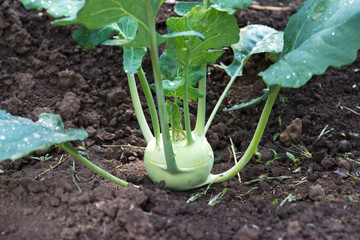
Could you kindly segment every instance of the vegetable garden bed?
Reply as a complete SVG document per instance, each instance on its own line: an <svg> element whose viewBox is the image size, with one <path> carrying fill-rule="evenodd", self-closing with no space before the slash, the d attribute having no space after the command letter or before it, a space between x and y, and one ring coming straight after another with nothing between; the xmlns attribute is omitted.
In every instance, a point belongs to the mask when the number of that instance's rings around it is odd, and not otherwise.
<svg viewBox="0 0 360 240"><path fill-rule="evenodd" d="M56 147L46 151L33 153L19 161L0 163L0 239L282 239L358 239L360 219L357 214L359 210L360 132L359 115L360 57L351 65L341 68L330 68L323 76L315 76L301 89L282 89L275 103L257 153L239 175L221 184L214 184L203 194L207 187L181 192L166 190L163 183L154 184L146 174L143 160L146 143L138 126L132 105L125 73L120 66L123 60L121 48L105 46L83 51L72 39L73 26L56 26L49 24L53 19L44 12L28 11L17 1L5 0L0 4L0 109L15 115L37 120L41 112L61 114L66 128L85 128L90 136L82 142L73 142L76 149L88 154L90 161L129 183L128 187L122 188L92 172ZM234 155L238 157L247 149L265 102L260 102L247 108L217 114L206 136L215 154L214 173L220 173L234 166ZM302 1L281 1L265 0L258 2L263 6L272 6L277 8L252 7L238 11L235 15L240 28L252 24L263 24L283 31L290 16L296 12ZM265 85L257 75L272 63L261 55L250 58L244 70L244 76L238 78L221 107L229 107L260 96ZM207 112L208 116L230 78L216 65L208 67ZM172 14L173 4L166 3L161 8L156 21L157 31L166 34L165 20ZM142 66L150 82L153 82L150 55L146 55ZM286 132L299 137L290 143L278 136L290 125ZM232 61L231 49L217 61L229 65ZM146 117L151 118L144 97L140 96ZM212 201L219 193L224 193L217 204ZM194 193L199 197L190 203L186 203ZM190 112L194 113L197 106L190 104ZM193 114L189 118L195 123Z"/></svg>

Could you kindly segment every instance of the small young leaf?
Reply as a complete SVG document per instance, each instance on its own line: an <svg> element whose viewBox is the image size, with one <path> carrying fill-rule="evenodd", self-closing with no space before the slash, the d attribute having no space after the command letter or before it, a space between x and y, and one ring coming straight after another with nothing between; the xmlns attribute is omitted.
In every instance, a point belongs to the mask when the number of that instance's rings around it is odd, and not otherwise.
<svg viewBox="0 0 360 240"><path fill-rule="evenodd" d="M200 6L204 5L200 2L179 2L175 5L174 10L174 11L177 15L182 16L184 16L189 12L191 11L193 7L200 5Z"/></svg>
<svg viewBox="0 0 360 240"><path fill-rule="evenodd" d="M98 29L90 30L85 27L80 28L73 33L73 38L78 44L82 46L87 50L92 48L101 43L105 45L122 45L129 42L135 38L138 27L138 22L130 17L126 16L127 17L122 17L119 21ZM109 40L109 37L114 34L116 35L117 39Z"/></svg>
<svg viewBox="0 0 360 240"><path fill-rule="evenodd" d="M160 67L161 71L165 78L166 79L173 79L180 74L179 73L180 70L176 65L175 61L165 53L164 51L160 57Z"/></svg>
<svg viewBox="0 0 360 240"><path fill-rule="evenodd" d="M40 115L39 120L35 123L29 119L13 116L0 109L0 162L8 159L15 160L25 156L33 151L47 149L53 145L70 141L79 140L83 140L88 136L85 130L81 129L69 129L65 132L61 118L57 115L47 114L44 113Z"/></svg>
<svg viewBox="0 0 360 240"><path fill-rule="evenodd" d="M223 8L245 8L251 5L251 3L255 1L256 0L212 0L210 1L213 6L215 4Z"/></svg>
<svg viewBox="0 0 360 240"><path fill-rule="evenodd" d="M53 1L47 0L20 0L23 4L26 9L36 9L41 10L42 8L46 9L49 14L56 18L65 17L75 18L78 11L81 9L85 2L85 0L51 0Z"/></svg>
<svg viewBox="0 0 360 240"><path fill-rule="evenodd" d="M125 73L132 75L137 73L141 67L142 62L142 58L143 58L147 51L148 50L144 47L142 48L126 48L124 49L123 60L125 61L123 61Z"/></svg>
<svg viewBox="0 0 360 240"><path fill-rule="evenodd" d="M236 10L234 9L239 8L244 8L248 7L251 3L255 1L256 0L211 0L211 7L212 7L220 11L225 11L229 13L229 14L233 14Z"/></svg>
<svg viewBox="0 0 360 240"><path fill-rule="evenodd" d="M360 47L360 0L324 0L320 1L314 0L308 0L302 6L296 14L291 17L284 33L284 39L285 43L282 55L279 61L260 74L268 85L278 85L284 87L298 88L304 85L310 80L313 75L318 75L324 73L329 66L338 67L349 64L355 60L357 55L357 51Z"/></svg>

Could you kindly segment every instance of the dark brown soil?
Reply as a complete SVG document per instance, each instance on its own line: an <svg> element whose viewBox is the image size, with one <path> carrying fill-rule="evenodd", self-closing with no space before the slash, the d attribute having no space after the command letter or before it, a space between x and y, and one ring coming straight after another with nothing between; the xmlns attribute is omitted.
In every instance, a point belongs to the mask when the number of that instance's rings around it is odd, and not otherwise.
<svg viewBox="0 0 360 240"><path fill-rule="evenodd" d="M143 169L143 148L107 148L102 145L129 145L141 147L145 145L133 111L125 75L121 67L122 50L114 47L99 47L85 52L80 50L72 40L71 34L75 27L52 26L48 15L34 11L26 11L17 1L1 0L0 8L0 108L13 114L36 120L40 112L60 113L67 127L84 127L90 135L85 142L87 152L91 154L91 161L115 175L132 183L128 188L121 188L93 173L76 162L76 172L72 172L73 158L67 159L52 170L37 176L66 156L57 147L31 156L41 156L47 153L54 157L42 166L40 162L29 157L17 162L6 161L0 165L0 239L236 239L246 240L267 239L359 239L360 230L359 181L341 177L333 173L340 166L355 174L360 168L358 163L341 158L345 152L351 152L350 159L360 161L360 117L340 105L359 111L360 57L354 64L338 69L329 69L324 75L314 77L305 87L298 89L283 89L271 115L266 132L259 147L262 157L259 163L255 157L241 173L242 184L237 178L212 186L206 195L189 205L185 201L194 193L204 190L204 188L185 192L176 192L164 189L161 184L153 184ZM224 159L214 167L216 171L224 171L233 160L230 156L230 135L238 151L244 151L256 126L263 103L243 110L219 113L207 135L217 157ZM284 30L287 20L296 10L302 1L285 1L265 0L259 2L263 5L291 7L286 11L274 11L249 9L239 11L236 15L240 26L257 23L271 26L279 30ZM255 75L269 65L260 57L256 57L249 62L244 75L236 84L223 105L227 107L237 103L242 99L255 96L261 92L262 83ZM300 139L292 144L292 149L302 143L312 154L312 158L301 157L298 151L293 154L301 159L297 164L285 156L288 149L277 139L273 142L273 136L283 131L297 117L292 132L301 131ZM212 108L229 78L219 69L210 66L208 90L208 114ZM160 33L165 31L165 19L174 5L165 4L159 15L158 26ZM226 186L228 190L219 204L213 207L208 205L208 199L222 191ZM245 184L265 174L269 177L291 176L287 179L269 179ZM269 167L264 164L273 157L271 148L280 155ZM151 79L150 61L146 60L143 67ZM279 204L291 194L296 197L296 201ZM226 63L231 63L231 56L220 59ZM318 138L325 126L330 131Z"/></svg>

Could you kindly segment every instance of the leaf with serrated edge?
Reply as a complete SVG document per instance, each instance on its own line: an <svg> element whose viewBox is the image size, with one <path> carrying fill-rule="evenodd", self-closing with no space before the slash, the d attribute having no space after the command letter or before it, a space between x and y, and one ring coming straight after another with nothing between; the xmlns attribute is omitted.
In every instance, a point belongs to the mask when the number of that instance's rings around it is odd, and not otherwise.
<svg viewBox="0 0 360 240"><path fill-rule="evenodd" d="M279 61L260 74L268 85L278 85L284 87L298 88L304 85L310 80L313 75L319 75L325 72L329 66L338 67L349 64L355 60L357 55L357 51L360 47L360 0L325 0L321 1L309 0L302 5L297 14L293 15L289 21L284 33L285 44L282 56Z"/></svg>
<svg viewBox="0 0 360 240"><path fill-rule="evenodd" d="M45 150L55 144L78 140L83 140L88 136L85 130L81 129L69 129L65 131L60 116L49 114L41 114L38 121L34 122L29 119L13 116L0 109L0 162L8 159L15 160L25 156L31 152L39 150Z"/></svg>
<svg viewBox="0 0 360 240"><path fill-rule="evenodd" d="M223 52L220 48L230 45L238 41L238 37L239 29L237 25L236 20L233 16L229 15L225 12L221 12L212 8L205 10L200 6L196 6L185 16L181 18L170 18L167 20L167 24L169 32L195 31L205 36L205 40L192 36L184 36L172 38L168 40L166 49L168 55L178 63L184 66L186 61L190 65L196 65L204 63L213 63L221 56Z"/></svg>
<svg viewBox="0 0 360 240"><path fill-rule="evenodd" d="M222 63L221 64L224 69L230 77L237 76L241 76L243 68L246 63L251 56L255 54L268 52L271 53L280 53L283 48L283 32L277 31L275 29L262 25L249 25L249 26L242 28L240 32L240 39L238 43L232 45L231 47L234 53L234 60L228 67Z"/></svg>

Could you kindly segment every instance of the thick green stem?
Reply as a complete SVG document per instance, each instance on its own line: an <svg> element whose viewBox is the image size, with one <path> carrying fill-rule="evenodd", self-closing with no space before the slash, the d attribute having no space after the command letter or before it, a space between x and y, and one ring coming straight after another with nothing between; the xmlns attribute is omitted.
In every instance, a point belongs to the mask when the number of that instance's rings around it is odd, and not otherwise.
<svg viewBox="0 0 360 240"><path fill-rule="evenodd" d="M141 103L137 89L134 75L127 75L128 79L128 81L131 97L134 108L138 122L141 130L147 143L149 143L153 137L153 135L149 127L142 109Z"/></svg>
<svg viewBox="0 0 360 240"><path fill-rule="evenodd" d="M155 20L152 15L152 11L151 0L146 0L147 4L147 15L149 24L148 28L149 32L150 46L150 50L154 77L156 92L156 96L160 121L160 124L165 155L166 162L167 166L167 170L171 173L175 173L180 172L175 161L171 140L165 102L164 93L162 86L160 66L157 46L155 24Z"/></svg>
<svg viewBox="0 0 360 240"><path fill-rule="evenodd" d="M141 68L137 74L140 80L144 93L145 96L149 107L154 133L156 140L157 143L161 142L160 141L160 131L159 120L157 115L156 106L153 97L151 93L151 90L148 83L144 72L142 68Z"/></svg>
<svg viewBox="0 0 360 240"><path fill-rule="evenodd" d="M124 187L125 187L129 184L127 182L120 179L107 172L94 164L87 159L82 156L72 147L70 143L64 143L56 145L59 147L74 157L86 166L91 170L96 173L97 173L107 179L114 183Z"/></svg>
<svg viewBox="0 0 360 240"><path fill-rule="evenodd" d="M211 125L212 122L219 108L230 89L235 80L236 80L237 76L235 73L230 80L222 94L216 104L205 126L205 131L204 129L205 135Z"/></svg>
<svg viewBox="0 0 360 240"><path fill-rule="evenodd" d="M277 86L273 93L269 96L267 100L262 113L257 127L253 137L246 151L242 157L237 164L227 171L223 173L214 175L211 174L205 182L201 184L201 186L206 185L212 183L219 183L228 180L234 176L244 168L251 158L255 152L261 139L271 112L272 107L275 101L279 91L282 88L279 86Z"/></svg>
<svg viewBox="0 0 360 240"><path fill-rule="evenodd" d="M188 71L189 66L187 63L184 67L184 76L185 82L183 92L183 100L184 114L184 118L186 134L187 145L191 145L193 142L193 140L191 132L191 128L189 110L188 91L189 86Z"/></svg>
<svg viewBox="0 0 360 240"><path fill-rule="evenodd" d="M203 64L201 68L201 70L205 75L205 77L199 81L199 91L203 96L203 97L198 99L197 110L197 114L196 123L194 131L194 133L198 135L199 136L204 136L205 134L205 126L206 106L206 84L207 64Z"/></svg>

